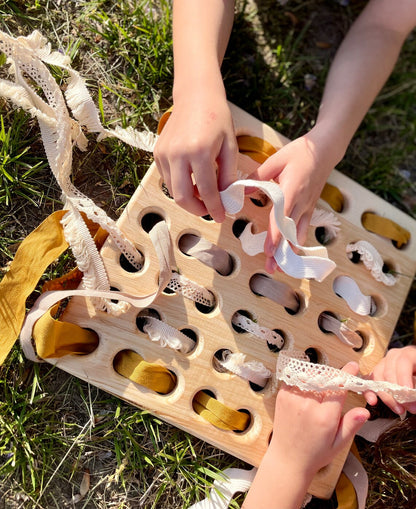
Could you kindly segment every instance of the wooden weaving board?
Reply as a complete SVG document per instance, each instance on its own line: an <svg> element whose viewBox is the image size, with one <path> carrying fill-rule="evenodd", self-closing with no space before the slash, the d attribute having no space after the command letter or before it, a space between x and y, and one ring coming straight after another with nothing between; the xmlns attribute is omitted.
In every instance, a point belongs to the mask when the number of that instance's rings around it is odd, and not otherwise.
<svg viewBox="0 0 416 509"><path fill-rule="evenodd" d="M212 363L217 350L225 349L246 354L246 360L259 360L274 373L278 353L272 352L265 342L248 333L238 333L232 328L231 319L236 310L248 311L260 325L283 331L285 339L284 349L316 349L320 362L339 368L352 359L358 362L362 373L368 373L383 356L408 293L416 265L416 222L367 190L334 170L329 181L340 189L345 199L344 211L337 216L342 226L337 238L328 245L329 256L338 266L321 284L311 280L297 280L277 271L272 277L289 285L300 295L301 310L293 316L272 300L254 294L249 287L250 278L256 273L265 274L263 253L250 258L243 252L240 241L233 233L233 225L237 219L252 220L255 234L267 229L270 206L260 207L247 198L241 212L219 224L186 213L163 192L161 179L156 167L152 165L117 223L121 229L143 254L145 259L143 268L135 273L124 270L120 264L120 254L111 239L107 240L101 251L112 287L136 295L150 294L157 289L159 270L157 258L148 234L142 227L142 220L152 220L150 214L160 215L167 221L174 246L175 264L181 274L210 290L216 296L216 306L209 314L199 311L194 302L178 294L161 294L152 305L164 321L178 329L191 328L197 336L197 347L188 355L155 344L136 326L136 318L140 310L132 307L123 315L116 317L94 309L88 299L72 298L62 319L94 330L100 338L98 349L86 356L68 356L50 361L59 367L96 386L156 415L174 425L257 467L269 443L273 422L275 395L268 385L257 393L246 381L235 375L217 371ZM113 368L113 360L117 353L127 349L134 350L147 361L166 366L176 374L178 381L174 390L168 395L157 394L122 377ZM250 427L243 433L219 430L194 412L192 405L193 396L202 389L210 390L219 401L234 409L248 411L251 416ZM229 252L234 260L234 269L230 276L222 276L196 259L182 253L178 247L179 240L186 232L201 236ZM399 277L395 286L388 287L374 280L362 263L354 264L346 256L345 245L359 240L367 240L375 246L387 264L398 272L411 277ZM375 316L360 316L351 311L345 301L333 292L333 282L339 275L349 275L357 281L363 293L374 297L377 307ZM393 220L411 232L411 240L403 250L396 249L391 242L367 231L361 226L361 215L366 211L372 211ZM318 325L318 316L326 310L342 319L351 318L364 337L364 346L359 352L342 343L332 334L322 332ZM289 140L235 106L231 104L237 135L244 134L261 137L279 149ZM347 455L346 449L326 468L315 477L309 492L321 498L330 498ZM365 403L361 396L349 393L345 409ZM314 229L310 228L307 245L317 245ZM246 156L240 156L240 165L253 165ZM320 200L318 207L332 209Z"/></svg>

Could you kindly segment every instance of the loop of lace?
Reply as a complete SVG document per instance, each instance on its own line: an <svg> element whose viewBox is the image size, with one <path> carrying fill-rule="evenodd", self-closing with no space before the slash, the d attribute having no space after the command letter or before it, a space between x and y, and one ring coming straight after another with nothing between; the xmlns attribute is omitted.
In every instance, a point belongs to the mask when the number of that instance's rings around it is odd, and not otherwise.
<svg viewBox="0 0 416 509"><path fill-rule="evenodd" d="M190 352L195 347L195 342L180 331L166 323L154 317L145 317L146 322L143 327L144 332L146 332L151 340L159 343L161 347L168 347L186 354Z"/></svg>
<svg viewBox="0 0 416 509"><path fill-rule="evenodd" d="M252 320L248 317L238 312L235 312L232 318L232 323L233 325L242 329L265 341L270 344L275 346L281 349L284 344L284 339L279 333L264 326L261 326Z"/></svg>
<svg viewBox="0 0 416 509"><path fill-rule="evenodd" d="M184 276L174 271L170 280L167 286L169 289L176 293L180 293L185 297L198 303L208 307L212 307L214 305L215 301L213 294L208 290L195 282L190 280Z"/></svg>
<svg viewBox="0 0 416 509"><path fill-rule="evenodd" d="M361 240L355 243L351 243L346 246L346 251L350 258L355 251L360 255L360 259L366 268L368 269L375 280L381 282L387 286L391 286L396 285L397 279L394 275L383 271L384 262L381 256L375 247L369 242Z"/></svg>
<svg viewBox="0 0 416 509"><path fill-rule="evenodd" d="M245 362L246 355L242 353L233 353L227 350L223 352L222 359L218 359L218 363L227 370L261 387L264 387L271 376L271 371L264 366L261 362L253 360L251 361Z"/></svg>

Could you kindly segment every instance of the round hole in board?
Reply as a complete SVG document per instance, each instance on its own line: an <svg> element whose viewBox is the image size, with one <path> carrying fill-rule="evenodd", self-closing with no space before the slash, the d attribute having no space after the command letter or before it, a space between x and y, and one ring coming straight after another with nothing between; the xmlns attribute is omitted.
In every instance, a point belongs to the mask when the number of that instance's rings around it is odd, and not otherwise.
<svg viewBox="0 0 416 509"><path fill-rule="evenodd" d="M241 434L247 432L250 427L253 420L251 413L246 409L238 409L238 412L245 414L249 416L249 419L246 428L243 430L233 430L233 432L237 434Z"/></svg>
<svg viewBox="0 0 416 509"><path fill-rule="evenodd" d="M271 352L276 353L280 352L283 347L284 347L286 340L286 336L284 332L280 329L273 329L273 333L274 332L280 336L282 337L283 343L280 347L278 345L268 342L267 341L267 346Z"/></svg>
<svg viewBox="0 0 416 509"><path fill-rule="evenodd" d="M156 212L148 212L142 217L141 221L141 225L143 229L146 233L149 233L156 224L160 222L165 220L163 216Z"/></svg>
<svg viewBox="0 0 416 509"><path fill-rule="evenodd" d="M315 229L315 237L316 239L321 245L326 246L330 244L335 240L335 236L330 234L330 233L324 226L320 226Z"/></svg>
<svg viewBox="0 0 416 509"><path fill-rule="evenodd" d="M235 268L236 263L233 257L226 250L222 249L196 234L190 233L185 233L178 239L178 247L182 254L188 257L192 257L199 260L204 264L213 269L219 274L223 276L227 276L231 275ZM211 252L212 256L207 260L203 254L209 251ZM196 248L193 253L189 254L189 252L194 248ZM219 258L215 258L217 254Z"/></svg>
<svg viewBox="0 0 416 509"><path fill-rule="evenodd" d="M188 354L192 352L195 348L197 344L198 340L198 336L196 332L192 329L188 328L183 328L179 330L181 331L180 332L192 340L195 344L195 345L188 353L187 351Z"/></svg>
<svg viewBox="0 0 416 509"><path fill-rule="evenodd" d="M302 301L301 297L298 292L294 291L295 297L297 301L298 305L296 309L292 309L288 307L284 307L285 310L288 314L293 316L294 315L298 314L302 307Z"/></svg>
<svg viewBox="0 0 416 509"><path fill-rule="evenodd" d="M250 201L256 206L261 208L266 206L269 202L269 199L267 195L261 191L257 191L254 195L250 197Z"/></svg>
<svg viewBox="0 0 416 509"><path fill-rule="evenodd" d="M397 273L397 269L396 268L392 262L383 260L382 272L385 274L390 274L394 275Z"/></svg>
<svg viewBox="0 0 416 509"><path fill-rule="evenodd" d="M118 292L120 291L119 288L112 286L110 286L110 291L114 292ZM120 301L116 299L111 299L111 302L116 304Z"/></svg>
<svg viewBox="0 0 416 509"><path fill-rule="evenodd" d="M204 389L197 391L193 397L192 402L192 407L195 412L198 413L198 410L197 405L198 401L197 400L199 395L203 393L214 399L217 399L215 393L212 391L208 389Z"/></svg>
<svg viewBox="0 0 416 509"><path fill-rule="evenodd" d="M232 351L228 349L224 348L216 351L214 355L212 360L212 364L215 370L220 373L226 373L233 374L224 367L222 366L223 365L219 362L225 360L225 358L230 354L232 354Z"/></svg>
<svg viewBox="0 0 416 509"><path fill-rule="evenodd" d="M352 263L357 264L361 262L361 256L358 251L352 251L352 252L348 254L348 258Z"/></svg>
<svg viewBox="0 0 416 509"><path fill-rule="evenodd" d="M176 293L175 290L174 290L168 286L166 286L162 291L162 293L168 295L172 295ZM177 274L177 272L176 271L172 271L172 274ZM158 284L160 284L160 279L158 279Z"/></svg>
<svg viewBox="0 0 416 509"><path fill-rule="evenodd" d="M209 222L213 222L213 217L212 219L211 215L207 214L203 216L200 217L205 221Z"/></svg>
<svg viewBox="0 0 416 509"><path fill-rule="evenodd" d="M195 306L197 310L204 314L208 314L212 312L215 308L217 303L215 296L212 292L208 290L209 292L212 296L212 305L207 305L199 302L195 302Z"/></svg>
<svg viewBox="0 0 416 509"><path fill-rule="evenodd" d="M233 323L233 320L236 315L239 314L255 322L256 320L253 314L246 310L244 310L240 309L235 312L232 318L232 322L231 323L232 327L237 333L242 334L247 332L246 330L239 326Z"/></svg>
<svg viewBox="0 0 416 509"><path fill-rule="evenodd" d="M318 350L316 348L310 347L305 350L305 353L309 359L309 363L310 362L314 364L318 364L321 363L322 356Z"/></svg>
<svg viewBox="0 0 416 509"><path fill-rule="evenodd" d="M383 316L387 313L388 308L388 304L386 300L383 296L379 295L372 295L371 298L371 311L369 315L371 317L375 317L379 318Z"/></svg>
<svg viewBox="0 0 416 509"><path fill-rule="evenodd" d="M409 244L411 236L405 241L399 245L397 241L392 239L388 235L384 235L381 231L380 224L376 227L365 227L366 219L367 215L377 216L380 221L386 220L389 224L386 226L388 230L392 227L397 230L402 230L403 235L405 232L410 235L407 231L394 221L384 217L384 216L377 213L372 210L367 210L362 213L361 218L361 224L365 230L391 241L392 245L399 250L403 250L407 248Z"/></svg>
<svg viewBox="0 0 416 509"><path fill-rule="evenodd" d="M135 273L139 272L142 268L144 264L144 256L142 252L138 250L137 250L142 259L140 268L135 267L127 258L123 253L119 256L119 261L121 268L127 272L131 273Z"/></svg>
<svg viewBox="0 0 416 509"><path fill-rule="evenodd" d="M340 321L340 318L334 313L330 311L325 311L321 313L318 318L318 326L321 331L326 334L333 334L333 332L325 329L322 323L324 323L323 322L325 318L323 315L328 315L333 318L334 318L339 321Z"/></svg>
<svg viewBox="0 0 416 509"><path fill-rule="evenodd" d="M83 353L75 354L73 355L84 355L84 356L92 353L98 348L100 339L98 334L96 331L89 327L82 327L82 329L88 331L92 336L92 342L90 342L86 343L84 347L85 351Z"/></svg>
<svg viewBox="0 0 416 509"><path fill-rule="evenodd" d="M136 369L144 359L139 353L131 349L125 349L118 352L113 359L113 369L122 377L130 380L134 383L152 390L157 394L165 396L171 394L177 386L178 382L178 378L175 372L162 365L155 364L153 365L148 365L148 369L146 375L143 379L144 383L141 384L133 378L135 377L130 378L132 373L139 373ZM166 377L164 381L167 386L171 386L170 382L174 382L174 386L167 392L157 391L152 387L151 380L152 382L151 373L152 366L159 368L164 368ZM160 377L162 373L158 370L159 383L160 381ZM126 374L122 374L123 369L126 369ZM134 364L136 364L135 368L133 370ZM172 376L170 379L169 372ZM128 359L123 359L124 356Z"/></svg>
<svg viewBox="0 0 416 509"><path fill-rule="evenodd" d="M368 344L368 339L366 335L360 331L358 330L353 331L360 337L362 338L362 344L360 347L356 347L352 349L357 352L361 352L364 351Z"/></svg>
<svg viewBox="0 0 416 509"><path fill-rule="evenodd" d="M240 218L234 221L232 226L232 230L233 234L236 238L239 238L250 221L249 220Z"/></svg>
<svg viewBox="0 0 416 509"><path fill-rule="evenodd" d="M144 328L144 327L146 323L146 318L149 317L155 318L159 320L161 319L161 317L158 311L152 308L145 308L139 312L136 318L136 325L140 332L145 333Z"/></svg>
<svg viewBox="0 0 416 509"><path fill-rule="evenodd" d="M264 385L259 385L253 382L249 381L249 385L251 389L255 392L260 392L264 390L269 383L270 382L270 378L268 379L267 379Z"/></svg>
<svg viewBox="0 0 416 509"><path fill-rule="evenodd" d="M296 291L285 282L274 279L268 275L261 273L256 273L251 276L249 283L249 286L254 295L272 300L283 307L289 315L296 315L302 308L302 299L299 293ZM288 302L292 307L287 306ZM263 293L259 293L261 289Z"/></svg>

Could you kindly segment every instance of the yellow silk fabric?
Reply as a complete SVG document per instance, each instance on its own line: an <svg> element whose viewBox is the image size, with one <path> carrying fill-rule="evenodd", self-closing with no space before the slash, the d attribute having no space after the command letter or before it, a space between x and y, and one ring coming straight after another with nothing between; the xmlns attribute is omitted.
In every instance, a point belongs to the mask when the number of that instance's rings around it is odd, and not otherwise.
<svg viewBox="0 0 416 509"><path fill-rule="evenodd" d="M337 187L332 185L333 184L326 183L323 189L320 197L331 206L332 209L337 212L342 212L344 205L344 198L341 192Z"/></svg>
<svg viewBox="0 0 416 509"><path fill-rule="evenodd" d="M193 403L193 407L197 414L218 428L226 430L243 431L248 427L250 420L250 416L243 412L237 411L226 406L208 394L200 390L195 396Z"/></svg>
<svg viewBox="0 0 416 509"><path fill-rule="evenodd" d="M26 310L25 306L26 300L35 288L40 278L48 266L66 250L68 245L64 237L60 221L67 211L58 211L51 215L23 240L17 251L9 270L0 283L0 364L2 364L13 346L20 332L24 319Z"/></svg>
<svg viewBox="0 0 416 509"><path fill-rule="evenodd" d="M40 318L35 324L33 331L33 337L35 341L37 355L43 359L52 358L57 358L71 354L88 354L93 352L98 346L99 340L97 335L92 331L71 323L56 320L52 317L58 310L60 304L58 303Z"/></svg>
<svg viewBox="0 0 416 509"><path fill-rule="evenodd" d="M133 351L129 350L124 350L117 355L114 360L114 369L122 376L138 384L146 387L160 394L168 394L176 387L176 376L166 368L160 365L149 363L144 360L140 355Z"/></svg>
<svg viewBox="0 0 416 509"><path fill-rule="evenodd" d="M361 221L364 227L369 231L392 240L396 242L398 248L399 248L406 244L410 239L410 232L409 232L393 221L384 217L379 216L375 213L367 212L362 215Z"/></svg>

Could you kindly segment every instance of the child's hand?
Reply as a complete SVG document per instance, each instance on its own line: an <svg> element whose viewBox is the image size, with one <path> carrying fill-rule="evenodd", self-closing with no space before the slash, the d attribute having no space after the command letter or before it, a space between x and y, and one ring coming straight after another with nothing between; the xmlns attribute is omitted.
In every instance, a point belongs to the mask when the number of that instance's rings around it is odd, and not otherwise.
<svg viewBox="0 0 416 509"><path fill-rule="evenodd" d="M273 435L269 449L276 457L276 461L281 461L285 468L293 468L295 472L310 478L320 469L329 464L340 451L349 444L357 432L370 416L368 410L359 407L351 409L342 417L342 412L347 393L346 391L328 391L320 393L312 392L303 392L293 387L283 386L277 395ZM358 374L358 367L356 363L350 362L342 370L354 375Z"/></svg>
<svg viewBox="0 0 416 509"><path fill-rule="evenodd" d="M386 356L376 365L371 375L372 379L378 381L386 381L407 387L414 388L414 383L413 376L416 375L416 346L411 345L401 348L393 348L387 352ZM383 402L393 411L400 415L404 414L406 410L414 414L416 413L416 402L401 404L397 403L391 395L383 393L377 393ZM370 391L365 393L366 400L369 404L373 405L377 403L377 395Z"/></svg>
<svg viewBox="0 0 416 509"><path fill-rule="evenodd" d="M190 95L175 103L173 111L160 136L154 152L155 160L160 173L172 196L179 205L188 211L199 216L210 214L215 221L222 222L226 216L218 191L224 189L235 180L237 160L237 144L231 114L223 92L211 93L204 91L192 91Z"/></svg>
<svg viewBox="0 0 416 509"><path fill-rule="evenodd" d="M274 179L280 186L285 197L284 211L285 215L292 218L297 225L298 240L301 245L305 242L308 228L313 211L322 191L328 176L336 162L335 158L330 157L330 151L319 149L312 132L293 141L282 148L258 168L251 177L266 180ZM280 233L275 223L272 209L270 216L267 238L265 242L266 270L271 273L275 271L277 266L273 256L281 238Z"/></svg>
<svg viewBox="0 0 416 509"><path fill-rule="evenodd" d="M273 508L298 509L301 505L308 488L315 474L322 468L330 463L338 453L351 442L354 436L371 414L364 408L353 408L342 417L342 411L346 396L346 391L329 392L303 392L295 387L283 385L279 390L276 400L273 434L270 444L262 460L250 490L243 505L243 509L269 509ZM358 364L349 362L342 370L355 375L358 371Z"/></svg>

